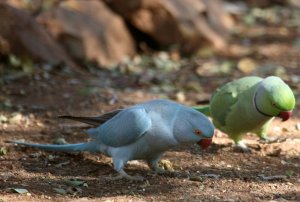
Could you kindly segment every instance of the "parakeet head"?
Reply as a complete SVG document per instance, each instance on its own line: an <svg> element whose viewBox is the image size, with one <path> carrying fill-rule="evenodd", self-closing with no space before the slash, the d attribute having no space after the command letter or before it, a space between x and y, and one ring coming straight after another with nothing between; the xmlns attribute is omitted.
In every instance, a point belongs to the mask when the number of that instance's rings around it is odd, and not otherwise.
<svg viewBox="0 0 300 202"><path fill-rule="evenodd" d="M174 123L175 124L174 129L174 135L177 141L181 143L184 143L195 142L199 145L204 149L205 149L211 144L215 129L213 124L212 123L206 116L199 112L191 108L187 110L181 110L180 114L176 119Z"/></svg>
<svg viewBox="0 0 300 202"><path fill-rule="evenodd" d="M283 81L278 77L272 76L266 78L259 83L254 96L253 101L255 107L258 112L266 116L272 117L275 116L280 117L284 121L288 120L291 117L292 111L295 106L295 98L293 93L289 86Z"/></svg>

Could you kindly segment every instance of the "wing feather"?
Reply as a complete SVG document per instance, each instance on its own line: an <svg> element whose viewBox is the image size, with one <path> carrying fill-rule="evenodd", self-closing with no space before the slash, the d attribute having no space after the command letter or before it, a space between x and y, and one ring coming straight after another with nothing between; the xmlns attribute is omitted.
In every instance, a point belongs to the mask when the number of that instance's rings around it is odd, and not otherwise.
<svg viewBox="0 0 300 202"><path fill-rule="evenodd" d="M148 114L144 108L138 107L129 108L119 113L111 119L102 125L98 127L93 129L89 129L88 132L91 136L94 139L104 143L104 144L115 147L118 147L130 144L137 140L147 132L151 126L151 120Z"/></svg>
<svg viewBox="0 0 300 202"><path fill-rule="evenodd" d="M247 77L233 81L233 82L228 83L217 90L212 97L212 100L210 104L210 108L211 114L218 128L219 127L225 127L226 125L226 121L229 117L230 119L230 114L232 110L236 110L235 106L238 102L242 101L243 93L245 93L247 89L249 89L256 84L262 80L261 78L252 76L253 77Z"/></svg>

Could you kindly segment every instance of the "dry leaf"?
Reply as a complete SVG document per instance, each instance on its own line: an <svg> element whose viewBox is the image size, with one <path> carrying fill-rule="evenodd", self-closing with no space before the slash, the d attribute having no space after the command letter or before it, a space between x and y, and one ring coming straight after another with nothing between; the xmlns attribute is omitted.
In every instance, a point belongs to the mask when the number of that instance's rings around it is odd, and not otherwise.
<svg viewBox="0 0 300 202"><path fill-rule="evenodd" d="M12 191L16 193L22 194L27 193L29 193L27 189L21 188L11 188Z"/></svg>

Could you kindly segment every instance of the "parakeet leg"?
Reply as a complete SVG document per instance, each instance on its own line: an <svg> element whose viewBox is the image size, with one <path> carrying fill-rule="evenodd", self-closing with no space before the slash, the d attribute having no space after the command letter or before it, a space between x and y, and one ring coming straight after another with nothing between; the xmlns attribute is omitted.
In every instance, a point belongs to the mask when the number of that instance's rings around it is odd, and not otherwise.
<svg viewBox="0 0 300 202"><path fill-rule="evenodd" d="M263 125L262 127L255 131L254 131L260 139L260 140L265 141L269 140L270 139L267 135L267 131L270 124L272 120L272 119L270 120Z"/></svg>
<svg viewBox="0 0 300 202"><path fill-rule="evenodd" d="M247 147L247 145L241 140L236 143L236 148L237 148L243 152L248 153L252 151Z"/></svg>
<svg viewBox="0 0 300 202"><path fill-rule="evenodd" d="M230 135L230 137L234 140L236 148L241 151L247 153L251 152L251 151L243 141L241 140L242 136L243 135L239 134L237 135Z"/></svg>
<svg viewBox="0 0 300 202"><path fill-rule="evenodd" d="M119 159L115 160L114 158L113 160L114 168L118 173L118 175L113 177L104 177L108 180L117 180L125 178L126 179L136 181L141 181L145 179L141 176L132 176L126 173L123 169L124 165L128 162L127 161L125 162Z"/></svg>
<svg viewBox="0 0 300 202"><path fill-rule="evenodd" d="M272 120L272 119L266 123L259 129L255 131L255 132L260 139L260 142L263 143L272 143L280 141L278 137L268 137L267 135L267 131Z"/></svg>

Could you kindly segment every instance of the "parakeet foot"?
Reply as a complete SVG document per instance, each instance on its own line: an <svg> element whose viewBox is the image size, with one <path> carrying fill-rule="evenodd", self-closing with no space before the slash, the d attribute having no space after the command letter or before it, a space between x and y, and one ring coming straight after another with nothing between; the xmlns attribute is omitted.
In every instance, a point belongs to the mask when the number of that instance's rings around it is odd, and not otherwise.
<svg viewBox="0 0 300 202"><path fill-rule="evenodd" d="M155 175L160 174L164 174L170 172L166 170L157 166L153 169Z"/></svg>
<svg viewBox="0 0 300 202"><path fill-rule="evenodd" d="M124 179L124 178L128 180L135 181L142 181L145 179L141 176L133 176L129 175L123 170L121 170L118 174L117 176L111 177L109 176L104 178L107 180L111 180L109 181Z"/></svg>
<svg viewBox="0 0 300 202"><path fill-rule="evenodd" d="M251 153L251 151L243 141L238 141L240 142L236 143L235 148L239 151L246 153Z"/></svg>
<svg viewBox="0 0 300 202"><path fill-rule="evenodd" d="M154 158L147 161L149 162L147 162L149 167L154 173L155 177L158 174L163 174L168 172L168 170L166 170L158 166L158 162L160 158L161 154L158 155Z"/></svg>
<svg viewBox="0 0 300 202"><path fill-rule="evenodd" d="M261 137L259 141L261 143L266 144L270 144L278 142L282 142L286 140L286 138L273 137L263 136L265 137Z"/></svg>
<svg viewBox="0 0 300 202"><path fill-rule="evenodd" d="M156 167L151 167L152 171L153 169L154 175L155 176L157 176L159 174L177 174L178 172L172 169L165 169L158 166L154 166Z"/></svg>

